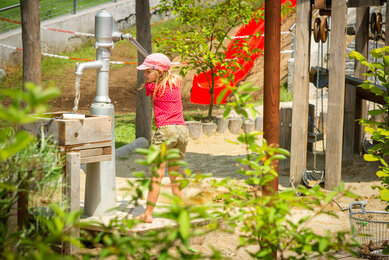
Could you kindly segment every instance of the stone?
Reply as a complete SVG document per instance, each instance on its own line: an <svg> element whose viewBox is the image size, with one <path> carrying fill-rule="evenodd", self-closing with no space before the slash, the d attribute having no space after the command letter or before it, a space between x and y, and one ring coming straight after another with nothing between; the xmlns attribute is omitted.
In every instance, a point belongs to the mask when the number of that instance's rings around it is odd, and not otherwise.
<svg viewBox="0 0 389 260"><path fill-rule="evenodd" d="M228 127L230 132L234 134L240 134L241 132L242 123L242 119L238 118L230 118L229 120Z"/></svg>
<svg viewBox="0 0 389 260"><path fill-rule="evenodd" d="M254 131L255 130L255 126L253 121L251 120L246 120L243 122L242 129L244 132L245 133L249 133Z"/></svg>
<svg viewBox="0 0 389 260"><path fill-rule="evenodd" d="M210 123L203 123L202 126L203 133L208 136L214 135L216 132L217 127L216 123L208 122Z"/></svg>
<svg viewBox="0 0 389 260"><path fill-rule="evenodd" d="M255 130L258 131L263 131L263 118L262 116L258 116L257 118L256 116L255 123Z"/></svg>
<svg viewBox="0 0 389 260"><path fill-rule="evenodd" d="M193 139L198 139L202 134L202 123L198 121L187 121L185 122L189 132L189 136Z"/></svg>
<svg viewBox="0 0 389 260"><path fill-rule="evenodd" d="M227 131L228 127L228 119L224 119L223 116L217 116L216 118L217 132L220 133L225 133Z"/></svg>
<svg viewBox="0 0 389 260"><path fill-rule="evenodd" d="M6 76L6 71L2 69L0 69L0 81L2 81Z"/></svg>

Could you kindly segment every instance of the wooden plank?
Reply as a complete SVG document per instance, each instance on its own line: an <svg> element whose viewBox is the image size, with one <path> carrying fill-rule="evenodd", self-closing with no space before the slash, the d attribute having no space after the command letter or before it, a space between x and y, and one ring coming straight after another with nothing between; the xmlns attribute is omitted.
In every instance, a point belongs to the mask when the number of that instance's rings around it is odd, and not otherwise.
<svg viewBox="0 0 389 260"><path fill-rule="evenodd" d="M105 141L111 140L111 118L107 116L102 116L98 117L94 117L86 118L82 120L58 120L59 126L59 144L64 145L71 145L85 143Z"/></svg>
<svg viewBox="0 0 389 260"><path fill-rule="evenodd" d="M355 50L360 53L365 57L368 57L369 28L369 7L357 7L356 10L356 22L355 26L356 30L355 43ZM354 143L354 152L358 154L362 154L362 143L364 134L364 130L363 126L358 123L360 122L355 122ZM360 97L356 97L355 106L355 118L360 119L367 119L367 102ZM354 77L365 81L366 77L362 75L367 72L367 67L362 65L359 61L355 60L355 64ZM385 41L389 41L389 37L385 37Z"/></svg>
<svg viewBox="0 0 389 260"><path fill-rule="evenodd" d="M345 60L347 12L346 0L340 0L336 1L332 1L331 10L332 8L332 19L331 24L336 25L331 28L330 46L331 46L330 52L329 77L329 85L330 86L328 93L328 113L326 143L326 160L325 167L326 171L325 178L325 188L331 190L339 185L341 180L342 143L343 135L343 124L339 124L339 122L343 122L344 102L345 84Z"/></svg>
<svg viewBox="0 0 389 260"><path fill-rule="evenodd" d="M76 211L80 210L80 170L81 156L79 152L71 152L66 154L66 159L65 176L66 182L65 193L65 197L69 204L68 211ZM70 254L74 254L80 251L78 247L68 242L64 243L64 249L65 253ZM79 227L72 227L70 231L72 236L76 238L80 237L80 231Z"/></svg>
<svg viewBox="0 0 389 260"><path fill-rule="evenodd" d="M287 149L286 146L286 136L287 132L286 130L288 122L286 120L286 110L282 108L280 110L279 118L280 116L279 133L279 147L282 148ZM279 163L279 169L282 170L286 169L285 160L280 160Z"/></svg>
<svg viewBox="0 0 389 260"><path fill-rule="evenodd" d="M88 149L98 148L101 147L101 148L110 147L112 146L112 142L110 141L105 141L101 142L85 143L81 144L64 146L59 146L60 151L63 152L74 151L78 151Z"/></svg>
<svg viewBox="0 0 389 260"><path fill-rule="evenodd" d="M374 6L378 6L382 5L383 0L348 0L347 3L347 7L351 8L352 7L365 7Z"/></svg>
<svg viewBox="0 0 389 260"><path fill-rule="evenodd" d="M310 1L301 0L297 0L296 7L295 57L294 78L293 84L294 88L293 101L292 126L291 143L290 173L290 177L296 187L300 184L302 184L302 174L306 167L307 143L308 110L309 94L309 78L310 56L310 43L311 17L312 13Z"/></svg>
<svg viewBox="0 0 389 260"><path fill-rule="evenodd" d="M347 165L352 163L354 151L354 142L355 120L356 88L351 85L346 83L345 88L345 96L344 111L343 132L342 161L343 165Z"/></svg>
<svg viewBox="0 0 389 260"><path fill-rule="evenodd" d="M88 116L84 119L61 119L59 115L55 114L60 118L40 118L39 121L23 126L26 130L37 136L41 136L41 129L43 129L45 136L52 136L54 141L61 145L78 145L96 142L111 141L111 116Z"/></svg>
<svg viewBox="0 0 389 260"><path fill-rule="evenodd" d="M103 148L93 148L95 149L90 149L82 150L80 151L81 157L82 158L95 156L102 155L103 153Z"/></svg>
<svg viewBox="0 0 389 260"><path fill-rule="evenodd" d="M314 132L314 125L315 125L317 121L315 117L315 105L311 104L309 104L308 113L308 134L307 145L307 149L310 153L311 152L313 151L313 147L314 139L310 138Z"/></svg>
<svg viewBox="0 0 389 260"><path fill-rule="evenodd" d="M87 163L91 163L104 161L108 161L112 159L112 155L110 154L106 155L93 156L89 157L81 158L81 164Z"/></svg>

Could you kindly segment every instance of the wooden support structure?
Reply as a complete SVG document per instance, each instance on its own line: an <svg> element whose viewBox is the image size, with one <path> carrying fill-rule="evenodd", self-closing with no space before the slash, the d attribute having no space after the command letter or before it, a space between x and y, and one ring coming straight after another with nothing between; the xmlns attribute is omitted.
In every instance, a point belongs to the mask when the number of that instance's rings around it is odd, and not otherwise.
<svg viewBox="0 0 389 260"><path fill-rule="evenodd" d="M280 115L279 136L279 146L284 149L290 151L291 145L291 136L292 114L292 109L290 108L281 108L280 111ZM287 158L287 159L279 161L279 169L281 170L285 170L290 168L290 158Z"/></svg>
<svg viewBox="0 0 389 260"><path fill-rule="evenodd" d="M63 199L66 201L67 211L76 211L80 210L80 170L81 164L94 163L104 161L110 161L112 157L111 122L111 117L107 116L98 116L86 115L84 119L63 119L63 112L57 112L53 113L49 113L49 117L41 118L36 122L24 126L24 129L37 136L41 135L43 125L44 136L53 136L53 141L57 143L59 147L59 151L63 154L66 159L64 170L64 176ZM79 249L74 245L66 241L63 245L63 252L67 254L73 254L77 253ZM73 238L78 238L80 234L80 230L78 226L73 226L68 231ZM27 203L23 204L27 207Z"/></svg>
<svg viewBox="0 0 389 260"><path fill-rule="evenodd" d="M64 171L66 183L64 189L64 199L68 204L68 211L80 211L80 170L81 156L80 152L68 152L66 156L65 170ZM63 242L63 250L65 254L74 254L79 251L78 247L74 245L69 242ZM69 235L73 237L80 237L80 230L78 226L75 227L71 227L69 231Z"/></svg>
<svg viewBox="0 0 389 260"><path fill-rule="evenodd" d="M307 147L308 123L307 123L309 103L309 79L310 57L310 49L311 11L311 5L310 1L301 0L297 0L296 5L296 16L295 49L294 84L293 107L292 124L292 128L290 177L296 187L302 183L302 176L306 166ZM301 118L306 118L306 120L301 120Z"/></svg>
<svg viewBox="0 0 389 260"><path fill-rule="evenodd" d="M325 188L330 190L340 185L341 177L343 129L343 118L344 104L345 82L345 59L347 14L347 5L346 0L338 0L336 1L332 1L331 10L332 8L332 19L331 24L336 25L331 28L330 46L329 75L329 86L331 86L328 91L327 134L326 139Z"/></svg>
<svg viewBox="0 0 389 260"><path fill-rule="evenodd" d="M355 27L356 32L355 41L355 50L360 53L365 57L369 56L368 55L369 29L369 7L356 7L356 23ZM354 147L354 152L358 154L362 154L362 145L364 133L363 127L357 122L355 122ZM355 119L363 119L367 118L367 107L366 100L356 97L355 106ZM367 70L366 66L364 66L357 60L355 60L355 68L354 77L361 79L366 79L363 75Z"/></svg>
<svg viewBox="0 0 389 260"><path fill-rule="evenodd" d="M269 22L265 22L265 35L264 56L264 115L263 119L264 131L264 137L267 141L269 145L275 146L279 146L279 113L280 91L280 56L281 34L281 1L265 0L265 20ZM264 194L278 193L278 176L274 180L270 181L269 185L262 187L263 193ZM275 167L278 174L278 162L275 160Z"/></svg>
<svg viewBox="0 0 389 260"><path fill-rule="evenodd" d="M352 163L354 151L354 140L355 124L356 92L357 87L350 84L345 84L345 97L344 110L343 133L342 156L342 162L344 165Z"/></svg>
<svg viewBox="0 0 389 260"><path fill-rule="evenodd" d="M339 0L335 1L327 0L313 0L313 8L319 8L331 14L331 28L329 64L330 71L326 71L329 80L327 117L326 124L326 141L325 188L330 190L340 185L342 163L351 162L354 151L360 153L362 145L363 129L354 119L363 118L367 115L366 100L382 104L385 100L369 91L358 87L363 81L362 74L366 72L366 68L356 61L355 70L355 77L345 76L346 25L347 21L347 7L357 7L356 38L356 50L366 57L368 56L369 16L369 6L381 5L386 1L374 0ZM311 69L309 65L312 5L310 1L299 0L296 5L296 34L295 65L292 125L291 156L290 177L295 186L302 183L302 175L306 165L306 157L309 81L313 82L307 74ZM389 46L389 37L385 37L385 43ZM389 18L389 7L386 12Z"/></svg>

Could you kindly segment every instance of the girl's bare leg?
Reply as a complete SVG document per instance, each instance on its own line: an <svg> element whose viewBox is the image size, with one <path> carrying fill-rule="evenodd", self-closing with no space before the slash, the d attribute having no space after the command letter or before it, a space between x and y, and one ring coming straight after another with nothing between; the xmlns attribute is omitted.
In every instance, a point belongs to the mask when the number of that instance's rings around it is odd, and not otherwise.
<svg viewBox="0 0 389 260"><path fill-rule="evenodd" d="M177 178L180 176L174 175L170 175L170 172L179 172L179 167L178 165L176 166L172 166L168 167L168 171L171 184L172 193L177 196L181 198L182 198L182 192L179 188L180 184L181 183L177 182Z"/></svg>
<svg viewBox="0 0 389 260"><path fill-rule="evenodd" d="M154 210L155 205L158 199L159 194L161 186L161 182L164 175L165 170L166 162L165 162L160 165L160 166L157 171L157 176L152 176L152 185L147 197L147 203L145 213L136 218L147 223L152 223L153 219L152 215Z"/></svg>

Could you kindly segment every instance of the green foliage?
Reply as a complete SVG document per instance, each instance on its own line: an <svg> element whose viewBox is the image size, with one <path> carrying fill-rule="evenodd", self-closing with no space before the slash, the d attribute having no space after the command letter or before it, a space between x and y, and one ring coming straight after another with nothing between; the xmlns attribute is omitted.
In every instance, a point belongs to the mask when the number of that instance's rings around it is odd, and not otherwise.
<svg viewBox="0 0 389 260"><path fill-rule="evenodd" d="M239 1L235 0L231 1L208 1L186 0L176 0L174 1L162 0L159 6L161 12L169 11L176 16L176 20L179 24L180 30L171 31L167 29L161 31L155 40L157 47L162 48L171 56L180 55L182 65L180 73L183 77L189 69L194 69L198 73L211 71L211 78L207 78L210 88L211 100L213 100L214 94L215 78L219 76L230 81L234 81L234 71L241 66L237 61L239 59L250 60L250 55L260 51L257 49L250 49L247 43L250 39L250 37L241 42L241 51L236 52L233 57L226 59L226 41L232 41L228 35L235 26L248 23L253 16L259 19L263 16L263 9L258 9L263 1ZM208 117L212 117L213 103L212 101L209 106Z"/></svg>
<svg viewBox="0 0 389 260"><path fill-rule="evenodd" d="M25 84L26 92L20 89L2 90L3 94L13 100L8 107L0 105L0 119L3 123L0 129L0 214L0 259L22 259L26 255L34 256L34 250L40 250L42 257L46 254L54 243L58 244L61 239L56 238L57 234L45 229L45 225L58 225L58 221L51 222L44 218L45 213L42 209L41 205L55 200L55 192L58 188L58 181L62 174L62 164L55 145L50 142L49 138L42 137L39 141L29 133L21 129L22 125L34 122L46 112L48 100L58 95L59 91L54 88L43 89L32 84ZM22 227L17 230L10 224L11 210L16 201L23 194L29 198L27 206L29 217ZM63 228L62 233L64 235L66 226L59 225Z"/></svg>
<svg viewBox="0 0 389 260"><path fill-rule="evenodd" d="M381 164L381 170L377 172L377 176L382 179L382 187L377 187L380 191L380 199L389 203L389 167L386 161L387 155L389 155L389 122L388 118L389 114L389 81L388 77L389 73L389 45L382 48L374 49L369 53L378 61L371 63L361 54L355 51L350 52L348 56L353 59L360 61L362 65L366 66L370 72L363 74L367 76L377 77L381 82L383 89L376 86L373 81L367 80L363 82L359 87L369 90L376 95L383 97L385 104L376 106L379 107L368 112L372 119L359 119L359 123L365 126L364 131L370 135L374 144L364 156L365 161L379 161ZM379 117L380 116L385 120L373 120ZM389 206L387 206L385 210L389 210Z"/></svg>
<svg viewBox="0 0 389 260"><path fill-rule="evenodd" d="M1 91L2 95L9 97L12 101L11 106L6 107L0 103L0 120L4 120L11 128L16 130L19 127L25 124L31 123L37 120L37 116L43 116L43 113L47 111L47 103L49 99L53 98L59 94L58 89L52 88L43 89L40 87L35 87L32 83L25 84L26 91L25 92L19 89L2 89ZM3 126L0 130L0 136L3 136L3 145L0 145L0 160L4 160L24 149L33 139L32 135L25 131L19 130L14 132L9 136L10 129ZM8 138L4 139L6 135Z"/></svg>
<svg viewBox="0 0 389 260"><path fill-rule="evenodd" d="M280 102L287 102L292 101L293 97L293 94L292 93L288 91L288 87L287 84L283 84L282 86L281 84L280 91Z"/></svg>

